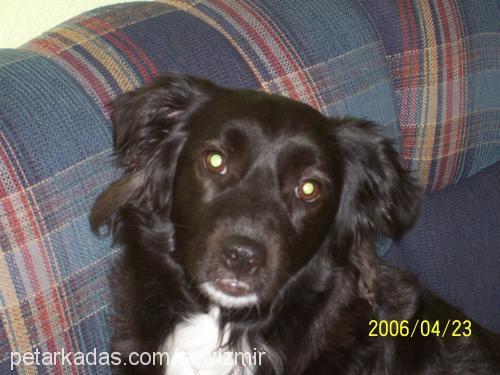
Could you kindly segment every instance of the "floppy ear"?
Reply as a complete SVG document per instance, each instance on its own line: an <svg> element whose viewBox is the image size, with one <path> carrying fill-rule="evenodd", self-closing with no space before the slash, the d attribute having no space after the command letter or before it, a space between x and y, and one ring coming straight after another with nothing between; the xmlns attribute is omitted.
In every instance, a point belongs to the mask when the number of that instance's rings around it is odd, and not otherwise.
<svg viewBox="0 0 500 375"><path fill-rule="evenodd" d="M112 104L112 123L115 130L115 153L119 164L125 168L125 173L97 198L92 210L90 220L92 231L97 232L100 227L105 225L113 231L118 213L126 206L138 206L142 211L154 208L169 211L172 185L178 157L186 137L185 119L204 102L208 100L210 90L215 87L207 81L184 75L171 74L158 77L148 85L120 96ZM157 166L161 160L161 167Z"/></svg>
<svg viewBox="0 0 500 375"><path fill-rule="evenodd" d="M343 186L335 223L337 247L345 251L349 262L353 265L358 273L358 283L360 294L373 304L377 289L378 265L379 260L374 248L374 236L378 230L392 237L399 236L413 225L418 215L422 187L418 183L401 164L399 157L390 140L381 134L375 124L358 120L346 120L333 121L331 130L343 161Z"/></svg>

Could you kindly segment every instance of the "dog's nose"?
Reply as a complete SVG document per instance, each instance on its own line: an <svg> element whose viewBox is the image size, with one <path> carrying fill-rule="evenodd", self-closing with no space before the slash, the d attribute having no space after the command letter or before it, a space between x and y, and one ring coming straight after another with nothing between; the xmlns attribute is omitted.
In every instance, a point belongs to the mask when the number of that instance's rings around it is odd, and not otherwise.
<svg viewBox="0 0 500 375"><path fill-rule="evenodd" d="M233 272L237 275L242 275L249 274L262 267L265 265L266 258L265 249L262 245L251 239L244 237L235 236L224 239L223 241L222 248L222 259L224 267L228 270Z"/></svg>

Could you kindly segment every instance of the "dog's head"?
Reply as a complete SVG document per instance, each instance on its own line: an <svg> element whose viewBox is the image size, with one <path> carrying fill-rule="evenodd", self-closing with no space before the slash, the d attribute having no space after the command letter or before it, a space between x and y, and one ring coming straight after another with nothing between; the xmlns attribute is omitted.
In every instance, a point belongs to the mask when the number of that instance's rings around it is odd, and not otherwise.
<svg viewBox="0 0 500 375"><path fill-rule="evenodd" d="M94 230L105 224L112 228L116 239L143 253L144 258L167 257L184 276L189 283L205 294L212 303L231 308L270 303L291 280L320 252L332 257L335 266L351 268L358 280L359 294L371 300L376 290L377 258L373 249L373 236L377 230L396 236L412 225L418 211L419 187L401 166L397 154L387 139L379 134L375 125L362 121L329 119L307 105L283 97L250 90L232 90L219 87L207 81L179 75L169 75L158 78L148 86L124 95L115 102L112 119L116 130L115 146L118 159L126 169L124 176L101 195L94 206L91 221Z"/></svg>

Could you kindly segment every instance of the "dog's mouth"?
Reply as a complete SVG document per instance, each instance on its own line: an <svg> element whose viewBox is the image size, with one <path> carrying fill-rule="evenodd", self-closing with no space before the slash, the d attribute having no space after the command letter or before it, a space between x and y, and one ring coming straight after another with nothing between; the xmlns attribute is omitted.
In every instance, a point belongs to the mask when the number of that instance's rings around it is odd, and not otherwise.
<svg viewBox="0 0 500 375"><path fill-rule="evenodd" d="M245 282L241 281L237 279L225 278L219 278L214 281L214 286L221 291L231 296L237 297L241 297L246 295L250 293L251 289L249 285Z"/></svg>
<svg viewBox="0 0 500 375"><path fill-rule="evenodd" d="M212 302L222 307L233 308L240 308L257 304L258 300L258 296L252 289L248 283L234 278L218 278L213 281L204 282L199 287Z"/></svg>

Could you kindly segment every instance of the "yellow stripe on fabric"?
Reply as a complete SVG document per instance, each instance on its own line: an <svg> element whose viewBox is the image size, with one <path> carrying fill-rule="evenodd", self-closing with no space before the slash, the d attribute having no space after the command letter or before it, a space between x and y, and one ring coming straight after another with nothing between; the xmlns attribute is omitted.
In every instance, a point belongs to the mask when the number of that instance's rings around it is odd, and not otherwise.
<svg viewBox="0 0 500 375"><path fill-rule="evenodd" d="M137 80L135 72L130 68L130 64L119 54L105 42L102 41L101 37L91 32L87 31L83 26L75 30L68 28L55 29L54 32L74 43L85 50L108 71L121 89L125 91L138 87L141 83Z"/></svg>
<svg viewBox="0 0 500 375"><path fill-rule="evenodd" d="M438 81L438 67L437 42L430 5L428 0L415 1L420 29L423 31L423 36L425 43L425 48L423 52L423 70L424 83L422 86L422 115L420 118L420 122L417 127L418 132L416 141L417 145L418 155L415 157L419 164L418 168L420 181L426 186L429 180L432 162L433 150L436 134L436 127L429 124L436 124L437 120L438 106L438 96L439 92L437 83Z"/></svg>
<svg viewBox="0 0 500 375"><path fill-rule="evenodd" d="M9 268L6 261L4 252L1 252L0 259L0 281L1 301L4 306L0 311L1 320L4 324L6 337L10 345L11 351L21 352L19 353L31 352L32 348L24 319L24 315L21 309ZM28 367L24 373L31 374L36 374L35 367Z"/></svg>
<svg viewBox="0 0 500 375"><path fill-rule="evenodd" d="M192 4L187 3L181 0L160 0L160 2L173 6L181 10L185 11L206 23L207 24L222 34L228 41L238 52L246 62L257 79L262 86L264 82L264 79L252 61L245 52L238 44L233 38L233 37L226 32L223 27L219 25L216 21L200 11Z"/></svg>

